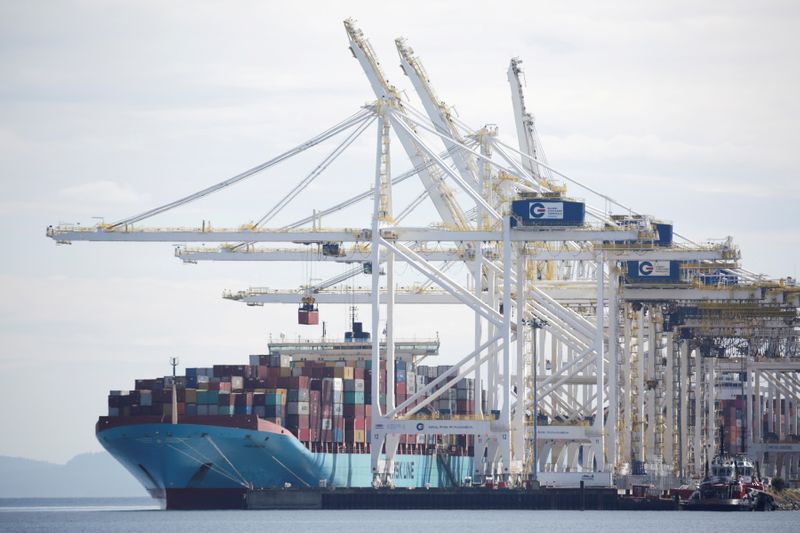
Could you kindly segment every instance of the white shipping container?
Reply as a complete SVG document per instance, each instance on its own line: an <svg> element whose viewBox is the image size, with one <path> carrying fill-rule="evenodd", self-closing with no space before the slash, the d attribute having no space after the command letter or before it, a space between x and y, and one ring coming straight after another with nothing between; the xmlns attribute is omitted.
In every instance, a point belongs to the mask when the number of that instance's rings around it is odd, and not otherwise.
<svg viewBox="0 0 800 533"><path fill-rule="evenodd" d="M325 418L321 419L321 429L324 430L331 430L332 428L332 420L330 419L323 419Z"/></svg>
<svg viewBox="0 0 800 533"><path fill-rule="evenodd" d="M609 487L613 486L611 472L539 472L537 477L541 485L545 487L566 488L574 488L579 487L582 481L586 487Z"/></svg>
<svg viewBox="0 0 800 533"><path fill-rule="evenodd" d="M339 403L335 403L337 404L333 404L333 415L336 416L342 416L343 414L343 404Z"/></svg>
<svg viewBox="0 0 800 533"><path fill-rule="evenodd" d="M233 390L242 390L244 387L244 381L243 377L239 376L232 376L231 379L231 386Z"/></svg>
<svg viewBox="0 0 800 533"><path fill-rule="evenodd" d="M197 382L200 383L208 383L210 379L209 376L203 375L198 375L197 378Z"/></svg>

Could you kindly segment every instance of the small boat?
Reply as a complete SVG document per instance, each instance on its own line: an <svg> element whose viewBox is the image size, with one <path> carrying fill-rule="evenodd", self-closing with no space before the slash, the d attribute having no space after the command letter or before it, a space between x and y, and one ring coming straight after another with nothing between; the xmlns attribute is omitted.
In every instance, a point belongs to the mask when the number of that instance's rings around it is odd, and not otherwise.
<svg viewBox="0 0 800 533"><path fill-rule="evenodd" d="M764 488L753 462L745 456L741 455L720 455L714 457L710 465L710 471L687 501L681 506L686 510L721 511L739 511L770 510L772 506L772 498L768 493L764 492Z"/></svg>

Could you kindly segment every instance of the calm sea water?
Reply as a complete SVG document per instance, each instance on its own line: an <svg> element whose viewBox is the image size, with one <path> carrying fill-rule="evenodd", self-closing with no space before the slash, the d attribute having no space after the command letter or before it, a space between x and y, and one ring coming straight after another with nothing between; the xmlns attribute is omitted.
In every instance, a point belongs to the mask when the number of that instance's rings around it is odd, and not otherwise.
<svg viewBox="0 0 800 533"><path fill-rule="evenodd" d="M131 532L155 532L196 533L204 531L232 532L249 531L304 533L355 533L368 531L395 532L456 532L460 533L509 531L554 533L645 532L661 533L680 532L729 533L733 531L784 532L800 532L800 512L747 513L665 512L577 511L190 511L160 511L148 499L87 499L65 500L26 499L22 500L0 500L0 532L126 533Z"/></svg>

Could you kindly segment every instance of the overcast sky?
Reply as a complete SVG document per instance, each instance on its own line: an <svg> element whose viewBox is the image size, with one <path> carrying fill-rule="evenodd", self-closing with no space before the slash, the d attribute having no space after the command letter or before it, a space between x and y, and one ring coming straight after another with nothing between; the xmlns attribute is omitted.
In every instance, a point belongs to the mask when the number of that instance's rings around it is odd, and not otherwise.
<svg viewBox="0 0 800 533"><path fill-rule="evenodd" d="M232 176L327 128L373 99L369 84L348 50L342 19L355 16L377 51L392 82L413 97L412 89L400 70L393 40L404 35L422 60L439 95L470 125L498 124L502 136L513 143L513 123L506 72L510 56L524 59L527 96L551 164L564 172L641 211L674 221L678 232L699 241L733 235L744 253L744 267L776 277L796 275L800 261L797 207L800 127L799 10L796 2L591 2L498 2L477 4L429 1L421 2L180 2L3 2L0 6L0 213L3 259L0 263L0 454L63 461L77 453L99 449L92 426L105 407L107 389L131 389L135 378L168 374L168 356L179 355L184 366L245 362L248 353L264 352L268 335L319 334L296 326L294 307L252 308L220 299L222 290L264 285L293 288L315 275L264 264L180 264L169 245L78 243L59 247L43 235L47 224L119 219ZM152 225L199 225L202 219L231 227L259 218L279 195L316 163L311 155L284 169L272 171L236 190L154 219ZM368 187L374 171L374 135L370 134L332 168L331 181L318 184L287 215L287 222ZM452 361L470 347L457 330L469 315L455 309L404 311L403 335L442 335L442 360ZM332 334L344 330L345 308L334 306L322 309ZM394 171L409 167L396 152Z"/></svg>

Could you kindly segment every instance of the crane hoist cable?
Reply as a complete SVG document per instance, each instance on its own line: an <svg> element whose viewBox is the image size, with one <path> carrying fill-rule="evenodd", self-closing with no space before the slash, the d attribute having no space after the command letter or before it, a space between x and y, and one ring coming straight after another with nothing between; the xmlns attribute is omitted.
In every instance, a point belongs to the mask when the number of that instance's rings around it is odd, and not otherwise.
<svg viewBox="0 0 800 533"><path fill-rule="evenodd" d="M346 137L344 141L337 146L332 152L328 154L318 166L289 192L282 198L263 216L256 222L255 227L261 227L266 223L273 218L282 210L304 189L309 185L345 151L377 118L373 116L364 119L359 126Z"/></svg>
<svg viewBox="0 0 800 533"><path fill-rule="evenodd" d="M194 193L137 215L120 220L108 226L109 230L122 226L126 226L202 198L239 182L263 171L334 136L358 123L366 117L370 116L371 110L363 108L356 113L309 140L300 144L268 161L230 178Z"/></svg>

